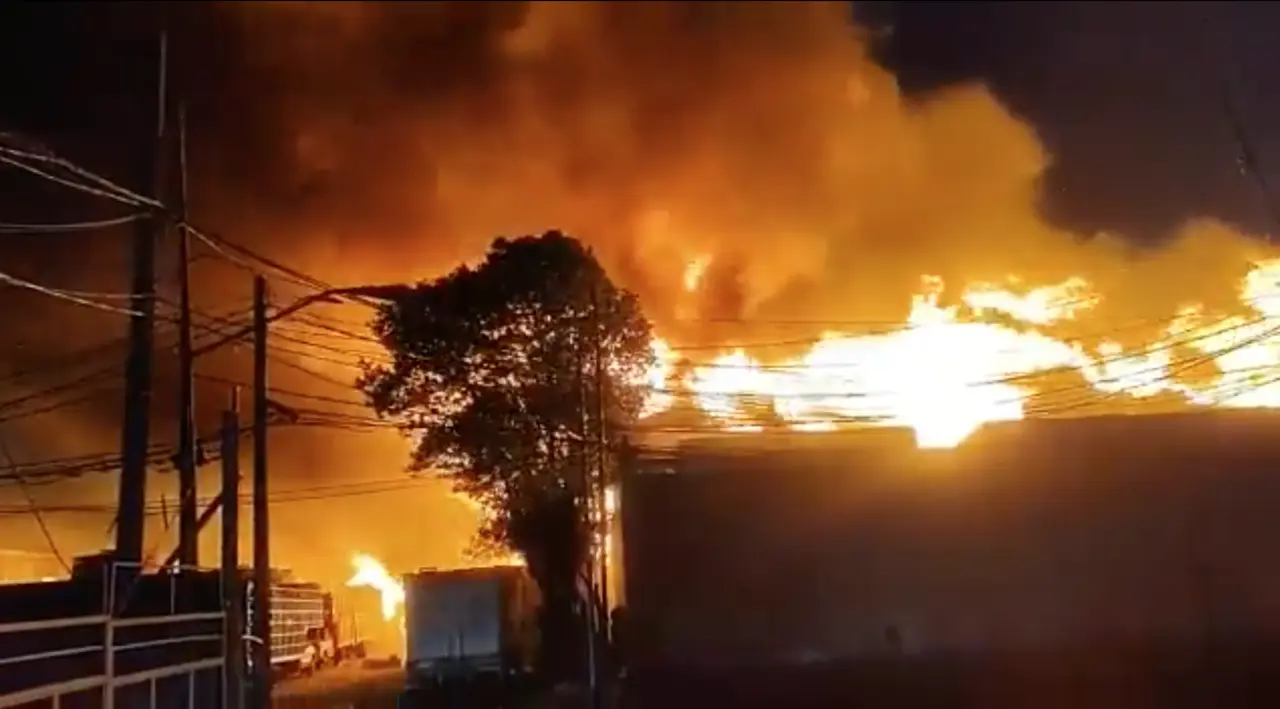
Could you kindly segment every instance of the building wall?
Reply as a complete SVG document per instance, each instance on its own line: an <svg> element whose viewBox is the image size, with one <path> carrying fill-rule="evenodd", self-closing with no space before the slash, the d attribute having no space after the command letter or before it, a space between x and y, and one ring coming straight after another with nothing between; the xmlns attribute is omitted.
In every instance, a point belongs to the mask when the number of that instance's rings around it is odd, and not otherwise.
<svg viewBox="0 0 1280 709"><path fill-rule="evenodd" d="M625 579L633 663L676 666L788 663L869 658L1112 650L1124 647L1202 648L1211 643L1258 643L1280 638L1280 421L1275 415L1236 414L1027 422L990 428L955 451L919 451L901 433L839 434L693 444L639 461L625 477L622 498Z"/></svg>

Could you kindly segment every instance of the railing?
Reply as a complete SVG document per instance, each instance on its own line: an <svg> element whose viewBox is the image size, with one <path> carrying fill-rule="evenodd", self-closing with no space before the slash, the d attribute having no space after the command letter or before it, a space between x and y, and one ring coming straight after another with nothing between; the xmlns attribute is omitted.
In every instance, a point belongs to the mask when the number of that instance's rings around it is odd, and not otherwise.
<svg viewBox="0 0 1280 709"><path fill-rule="evenodd" d="M191 569L152 574L138 580L138 566L113 565L104 575L103 613L0 625L0 708L35 706L61 707L63 703L87 707L133 707L202 709L221 706L224 635L224 614L215 602L212 611L190 607L209 604L199 591L211 589L218 583L216 574L202 573L197 578ZM82 586L84 595L96 592L91 584ZM146 593L134 593L144 586Z"/></svg>

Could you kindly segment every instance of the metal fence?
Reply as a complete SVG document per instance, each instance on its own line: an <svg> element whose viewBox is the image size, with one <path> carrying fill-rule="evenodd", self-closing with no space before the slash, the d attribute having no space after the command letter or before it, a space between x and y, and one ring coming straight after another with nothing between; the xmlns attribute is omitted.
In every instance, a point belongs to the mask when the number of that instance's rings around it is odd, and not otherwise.
<svg viewBox="0 0 1280 709"><path fill-rule="evenodd" d="M114 564L102 576L101 612L70 617L0 624L0 709L15 707L90 708L174 708L203 709L221 706L225 614L207 591L217 585L217 574L184 568L144 576L136 565Z"/></svg>

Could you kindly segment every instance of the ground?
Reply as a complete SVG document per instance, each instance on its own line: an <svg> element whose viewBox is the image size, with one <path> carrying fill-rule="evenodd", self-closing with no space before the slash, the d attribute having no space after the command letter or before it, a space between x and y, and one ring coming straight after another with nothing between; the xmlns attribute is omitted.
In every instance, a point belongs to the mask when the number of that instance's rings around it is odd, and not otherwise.
<svg viewBox="0 0 1280 709"><path fill-rule="evenodd" d="M403 684L404 672L400 667L371 669L356 663L352 663L334 668L327 668L310 677L299 677L279 681L273 693L273 706L279 709L393 709L396 705L396 699Z"/></svg>
<svg viewBox="0 0 1280 709"><path fill-rule="evenodd" d="M403 684L404 674L402 668L370 667L356 663L350 663L334 668L327 668L310 677L297 677L278 682L273 693L273 708L278 709L394 709ZM531 700L525 709L576 709L587 706L585 695L581 690L566 692L562 690L557 697L541 697Z"/></svg>

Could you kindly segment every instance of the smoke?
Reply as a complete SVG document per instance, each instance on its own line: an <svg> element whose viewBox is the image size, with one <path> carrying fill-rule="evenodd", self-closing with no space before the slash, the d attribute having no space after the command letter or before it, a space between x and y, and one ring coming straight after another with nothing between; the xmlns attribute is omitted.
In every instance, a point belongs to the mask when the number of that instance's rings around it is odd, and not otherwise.
<svg viewBox="0 0 1280 709"><path fill-rule="evenodd" d="M870 59L867 36L852 24L846 3L319 3L259 2L192 6L174 50L190 108L193 219L330 282L348 284L423 279L479 256L492 237L561 228L588 241L620 282L637 291L663 334L674 339L765 339L766 325L715 328L682 320L716 318L824 323L902 318L925 272L956 282L1018 275L1031 284L1081 274L1097 282L1114 316L1165 316L1184 300L1226 301L1259 245L1213 221L1188 224L1162 251L1143 251L1118 236L1067 233L1042 218L1040 185L1051 160L1034 132L979 84L958 85L922 96L904 96L891 74ZM401 470L406 448L395 438L336 434L328 441L281 439L274 475L296 486L351 475L386 478ZM300 512L288 522L291 547L345 562L347 544L368 519L457 517L457 504L439 498L428 511L417 501L346 501L329 525ZM417 565L423 548L446 564L466 542L424 527L395 545L391 567ZM197 285L210 307L244 299L244 274L200 272ZM694 311L681 293L684 263L710 255ZM282 370L275 385L320 391L320 383ZM223 392L202 394L203 422L211 425ZM230 358L219 370L245 377L246 361ZM351 373L308 362L309 366L349 380ZM374 554L390 554L371 541L357 546ZM359 327L366 313L343 313Z"/></svg>
<svg viewBox="0 0 1280 709"><path fill-rule="evenodd" d="M478 254L492 236L561 227L590 241L620 280L641 293L653 318L671 320L684 263L706 253L714 256L706 287L725 296L705 307L720 316L796 320L890 319L901 315L923 272L958 281L1019 275L1032 282L1081 273L1111 286L1111 296L1146 314L1224 288L1244 267L1251 245L1211 223L1190 225L1173 248L1153 258L1112 239L1066 233L1041 218L1039 183L1051 161L1033 131L980 85L959 85L921 97L904 97L892 76L869 59L867 41L842 3L711 3L229 4L256 87L266 87L247 108L254 131L270 133L276 151L232 158L239 203L262 194L280 239L302 247L315 269L340 279L425 277Z"/></svg>

